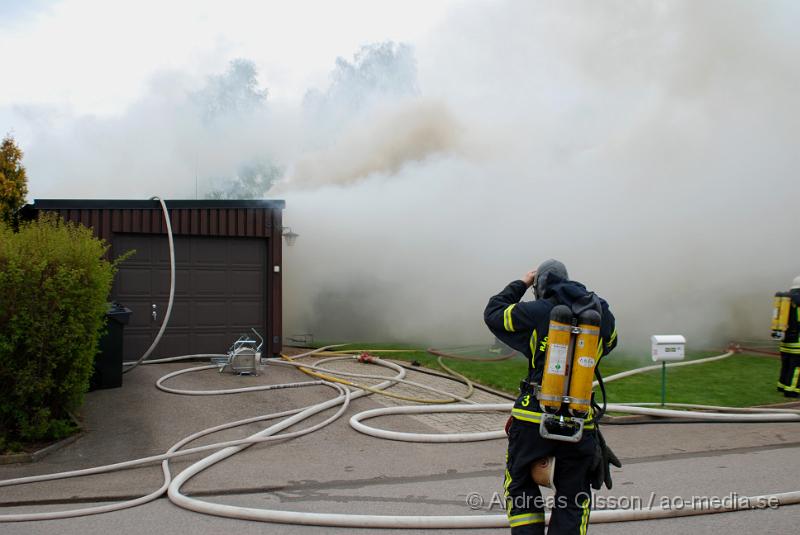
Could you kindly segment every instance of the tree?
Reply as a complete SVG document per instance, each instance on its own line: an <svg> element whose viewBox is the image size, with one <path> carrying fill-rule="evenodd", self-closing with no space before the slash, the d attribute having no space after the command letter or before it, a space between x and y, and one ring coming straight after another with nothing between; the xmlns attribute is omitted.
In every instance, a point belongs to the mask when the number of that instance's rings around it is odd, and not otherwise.
<svg viewBox="0 0 800 535"><path fill-rule="evenodd" d="M349 114L362 108L377 98L412 96L418 94L416 61L412 47L407 44L389 41L381 43L375 43L362 46L354 55L352 63L339 56L336 60L335 68L331 71L331 84L324 93L317 90L308 91L304 98L304 105L308 111L320 113L340 112Z"/></svg>
<svg viewBox="0 0 800 535"><path fill-rule="evenodd" d="M214 199L258 199L263 198L276 181L282 175L283 169L268 162L261 161L241 166L236 176L230 179L222 179L222 189L215 189L207 194L205 198Z"/></svg>
<svg viewBox="0 0 800 535"><path fill-rule="evenodd" d="M201 109L204 121L211 123L220 117L241 115L250 113L262 107L266 101L268 90L259 88L257 77L258 73L254 63L248 60L239 58L231 61L226 72L220 75L209 76L204 88L191 96Z"/></svg>
<svg viewBox="0 0 800 535"><path fill-rule="evenodd" d="M26 171L21 162L23 153L10 134L4 138L0 147L0 220L8 224L12 224L16 213L23 205L28 192Z"/></svg>

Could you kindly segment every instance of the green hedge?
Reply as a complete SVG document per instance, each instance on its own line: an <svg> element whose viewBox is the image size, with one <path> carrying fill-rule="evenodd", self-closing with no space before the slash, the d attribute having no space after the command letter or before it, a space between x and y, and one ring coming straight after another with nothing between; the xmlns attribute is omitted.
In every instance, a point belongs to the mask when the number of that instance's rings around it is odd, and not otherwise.
<svg viewBox="0 0 800 535"><path fill-rule="evenodd" d="M91 375L99 338L104 329L108 298L116 266L103 258L108 248L104 242L95 238L90 230L80 225L65 223L55 216L44 216L37 221L22 224L17 233L0 223L0 451L19 448L19 442L31 442L65 436L73 430L69 413L81 406Z"/></svg>

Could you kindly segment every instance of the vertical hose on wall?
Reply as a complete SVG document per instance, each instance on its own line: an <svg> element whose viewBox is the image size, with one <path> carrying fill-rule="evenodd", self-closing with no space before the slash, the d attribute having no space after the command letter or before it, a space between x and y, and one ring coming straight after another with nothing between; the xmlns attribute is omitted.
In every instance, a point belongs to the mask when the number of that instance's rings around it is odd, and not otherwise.
<svg viewBox="0 0 800 535"><path fill-rule="evenodd" d="M123 374L129 372L135 368L150 356L160 341L168 324L173 306L175 289L175 257L174 244L170 217L165 202L161 198L154 196L150 200L158 200L161 206L166 226L168 240L170 260L170 286L168 304L167 309L161 324L159 331L150 346L138 360L127 368L123 369Z"/></svg>

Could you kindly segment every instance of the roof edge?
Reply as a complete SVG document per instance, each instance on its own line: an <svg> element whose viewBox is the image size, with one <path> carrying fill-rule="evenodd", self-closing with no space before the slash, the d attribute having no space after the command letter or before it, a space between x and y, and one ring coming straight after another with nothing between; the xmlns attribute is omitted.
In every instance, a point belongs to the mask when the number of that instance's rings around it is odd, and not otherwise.
<svg viewBox="0 0 800 535"><path fill-rule="evenodd" d="M160 209L160 204L157 200L91 199L35 199L32 205L34 209L154 209ZM168 208L183 209L197 208L201 209L228 208L254 208L285 209L285 200L252 199L248 200L218 200L214 199L204 200L165 200L164 201Z"/></svg>

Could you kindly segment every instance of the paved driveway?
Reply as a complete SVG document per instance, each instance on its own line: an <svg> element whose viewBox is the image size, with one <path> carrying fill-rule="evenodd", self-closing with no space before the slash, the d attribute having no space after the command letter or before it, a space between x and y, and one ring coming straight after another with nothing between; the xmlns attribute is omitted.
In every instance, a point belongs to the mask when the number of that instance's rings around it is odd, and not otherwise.
<svg viewBox="0 0 800 535"><path fill-rule="evenodd" d="M495 497L501 490L505 444L503 440L462 444L419 444L385 441L353 432L345 417L318 432L292 440L254 446L200 474L183 488L186 492L204 500L236 505L303 511L378 514L406 514L459 515L503 512ZM641 506L676 497L748 495L798 490L796 469L800 448L800 424L691 424L604 426L604 434L626 465L614 473L614 492L604 491L601 496L615 496L623 503ZM189 433L231 420L280 411L329 399L334 391L322 386L230 396L177 396L157 391L152 384L163 374L191 364L144 366L125 376L124 388L90 393L83 413L88 431L80 440L35 464L0 466L0 479L79 468L120 461L161 452ZM214 517L183 510L164 498L134 509L83 518L2 525L2 533L193 533L351 533L344 529L267 524ZM75 508L147 494L160 485L160 467L152 466L111 474L0 489L1 513ZM795 533L799 506L770 510L739 512L691 518L593 526L591 533L705 533L713 531ZM385 428L423 432L495 429L505 417L453 418L442 416L390 416L370 421ZM203 389L305 380L297 370L269 366L261 377L236 377L211 371L181 376L170 383L183 388ZM347 414L396 402L374 396L354 401ZM212 441L248 435L265 425L257 424L217 434ZM438 379L412 372L413 380L440 384ZM171 462L175 474L190 463L189 459ZM473 512L466 502L470 501L483 500L483 508ZM466 530L462 533L506 533L502 530ZM500 401L489 394L480 393L481 401ZM405 534L422 532L414 530L385 530Z"/></svg>

